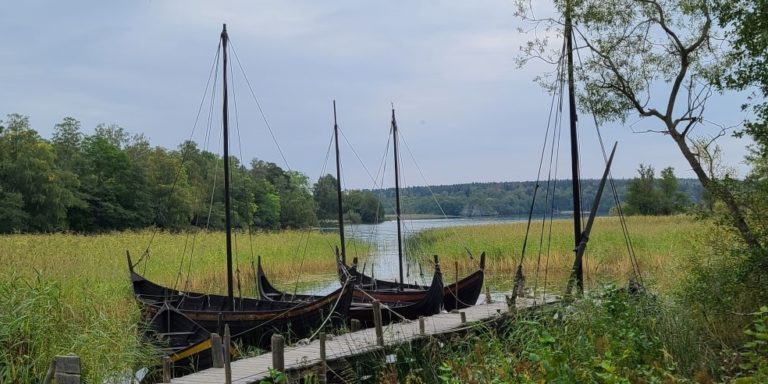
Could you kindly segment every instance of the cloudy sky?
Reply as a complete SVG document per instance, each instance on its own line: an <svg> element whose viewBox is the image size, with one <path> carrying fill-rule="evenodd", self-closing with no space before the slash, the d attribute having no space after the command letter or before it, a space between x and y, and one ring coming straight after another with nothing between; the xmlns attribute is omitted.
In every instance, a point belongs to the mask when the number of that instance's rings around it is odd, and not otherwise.
<svg viewBox="0 0 768 384"><path fill-rule="evenodd" d="M520 70L515 63L520 46L531 37L520 34L512 0L444 1L409 0L377 1L195 1L191 0L43 1L31 0L0 2L0 116L15 112L29 116L34 128L49 138L55 124L67 115L80 119L87 134L99 123L116 123L132 133L143 133L153 144L172 148L190 136L215 54L222 23L226 23L234 48L288 164L283 161L235 62L234 87L237 101L240 149L236 133L233 150L247 159L259 158L304 172L313 179L333 167L325 162L332 126L332 99L337 100L340 126L352 146L342 145L346 187L369 188L374 185L361 164L375 174L385 153L392 102L403 138L404 180L407 185L444 184L478 181L514 181L535 179L551 97L532 81L536 75L553 68L543 63L533 63ZM630 127L615 125L602 127L606 141L620 141L613 176L634 177L639 163L651 164L658 169L674 165L679 176L694 176L668 136L632 133ZM594 127L584 115L580 123L584 177L596 177L603 172ZM719 95L708 110L708 120L729 126L741 122L738 97ZM722 141L727 163L743 173L744 141L728 138ZM206 111L192 138L204 144ZM632 117L635 131L653 127ZM217 152L218 138L212 138L208 148ZM211 129L220 130L220 118L216 115ZM564 164L559 174L569 173Z"/></svg>

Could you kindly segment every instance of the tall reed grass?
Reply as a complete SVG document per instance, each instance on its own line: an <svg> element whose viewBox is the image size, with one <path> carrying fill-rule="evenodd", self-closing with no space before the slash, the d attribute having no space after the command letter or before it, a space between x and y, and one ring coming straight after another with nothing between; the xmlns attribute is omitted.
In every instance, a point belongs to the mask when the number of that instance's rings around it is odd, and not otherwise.
<svg viewBox="0 0 768 384"><path fill-rule="evenodd" d="M152 246L137 270L148 278L161 284L205 292L222 293L226 292L224 247L225 237L223 233L204 232L185 234L144 231L87 236L68 234L19 235L0 236L0 336L0 382L41 382L53 355L73 352L81 357L87 382L102 382L106 379L154 362L153 351L139 343L139 310L131 292L125 251L130 251L135 262L141 257L151 240ZM255 294L250 264L253 256L262 255L264 266L272 280L286 288L298 280L328 279L328 275L335 275L334 247L336 235L315 232L286 231L277 233L260 233L250 237L242 233L236 234L233 247L239 271L241 292L245 297Z"/></svg>
<svg viewBox="0 0 768 384"><path fill-rule="evenodd" d="M487 255L487 276L493 287L506 289L510 287L519 261L523 257L523 270L527 278L527 286L551 290L561 290L572 268L574 246L572 221L564 220L543 223L539 221L532 223L524 256L522 252L527 223L496 224L424 230L411 238L408 243L411 253L423 257L434 254L440 255L443 265L443 271L449 281L455 277L454 262L459 262L459 277L477 268L478 256L484 250ZM667 290L679 281L682 263L694 248L690 244L701 241L699 237L706 224L683 215L659 217L628 217L627 222L633 247L642 276L661 290ZM587 286L593 286L602 281L625 282L632 274L632 264L618 217L601 217L596 220L588 243L585 261L585 277ZM468 255L468 251L474 255L471 259Z"/></svg>

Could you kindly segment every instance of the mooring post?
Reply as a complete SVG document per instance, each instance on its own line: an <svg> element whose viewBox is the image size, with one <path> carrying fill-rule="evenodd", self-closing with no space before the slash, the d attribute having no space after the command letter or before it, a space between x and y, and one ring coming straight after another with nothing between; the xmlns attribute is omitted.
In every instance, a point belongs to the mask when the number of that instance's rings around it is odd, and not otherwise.
<svg viewBox="0 0 768 384"><path fill-rule="evenodd" d="M384 346L384 342L382 324L382 320L381 305L379 300L374 300L373 303L374 321L377 345L382 347Z"/></svg>
<svg viewBox="0 0 768 384"><path fill-rule="evenodd" d="M425 335L425 321L423 316L419 316L419 320L418 318L419 324L419 334L421 335Z"/></svg>
<svg viewBox="0 0 768 384"><path fill-rule="evenodd" d="M487 305L492 303L492 299L490 289L490 287L486 286L485 295Z"/></svg>
<svg viewBox="0 0 768 384"><path fill-rule="evenodd" d="M57 356L54 358L55 362L55 368L54 379L57 384L81 384L81 367L80 358L73 354L62 356Z"/></svg>
<svg viewBox="0 0 768 384"><path fill-rule="evenodd" d="M172 378L172 361L170 357L166 356L163 359L162 373L163 377L163 383L170 383Z"/></svg>
<svg viewBox="0 0 768 384"><path fill-rule="evenodd" d="M225 382L227 384L232 384L231 359L231 350L230 352L231 340L230 329L228 324L225 324L224 329L223 346L224 356Z"/></svg>
<svg viewBox="0 0 768 384"><path fill-rule="evenodd" d="M359 319L351 319L350 324L350 328L352 332L356 332L362 329L362 325Z"/></svg>
<svg viewBox="0 0 768 384"><path fill-rule="evenodd" d="M211 333L211 344L212 364L213 368L224 368L224 358L223 354L222 341L220 336L216 333Z"/></svg>
<svg viewBox="0 0 768 384"><path fill-rule="evenodd" d="M323 331L319 335L320 361L320 366L319 364L320 369L318 379L319 384L327 384L327 371L326 348L326 335Z"/></svg>
<svg viewBox="0 0 768 384"><path fill-rule="evenodd" d="M280 372L285 372L284 357L284 346L285 340L283 336L279 334L273 334L271 338L272 357L273 369L274 369Z"/></svg>
<svg viewBox="0 0 768 384"><path fill-rule="evenodd" d="M460 313L459 311L461 322L461 324L465 324L466 322L466 312L462 311Z"/></svg>
<svg viewBox="0 0 768 384"><path fill-rule="evenodd" d="M454 294L455 302L455 308L459 308L459 297L458 299L459 291L459 283L458 285L459 280L458 261L455 261L455 290Z"/></svg>

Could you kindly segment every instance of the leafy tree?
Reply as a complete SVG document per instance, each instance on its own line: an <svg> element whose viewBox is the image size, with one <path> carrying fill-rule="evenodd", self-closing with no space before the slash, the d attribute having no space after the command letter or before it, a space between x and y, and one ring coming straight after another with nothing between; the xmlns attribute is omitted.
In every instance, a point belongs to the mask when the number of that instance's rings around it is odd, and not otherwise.
<svg viewBox="0 0 768 384"><path fill-rule="evenodd" d="M643 119L650 119L654 125L647 128L647 132L660 132L672 139L705 189L722 202L728 213L727 217L730 225L746 244L757 250L763 250L763 244L745 217L744 208L730 187L731 181L712 178L701 164L703 154L696 150L693 132L700 131L706 104L713 86L704 80L719 70L721 64L719 46L714 41L717 37L712 27L712 2L704 0L620 0L607 2L598 0L566 1L559 0L554 2L561 13L572 15L578 46L583 47L580 51L580 64L576 69L577 79L584 85L580 93L580 106L594 114L599 121L625 121L630 114L637 114ZM551 57L546 40L531 41L524 49L526 55L522 62L534 57ZM528 1L518 0L520 15L529 20ZM534 20L552 27L561 25L555 20ZM711 134L716 138L727 132L719 129Z"/></svg>
<svg viewBox="0 0 768 384"><path fill-rule="evenodd" d="M352 222L357 222L369 224L377 223L384 220L384 212L383 207L379 200L373 192L369 191L362 191L355 190L346 192L344 199L345 204L347 208L346 213Z"/></svg>
<svg viewBox="0 0 768 384"><path fill-rule="evenodd" d="M674 169L671 167L667 167L661 171L661 178L659 181L660 203L660 213L665 215L682 212L691 203L687 195L679 189L679 183L674 174Z"/></svg>
<svg viewBox="0 0 768 384"><path fill-rule="evenodd" d="M180 156L176 153L172 153L160 147L156 147L150 152L147 173L154 216L153 223L162 228L177 230L187 228L191 223L194 209L193 192L187 180L187 169L181 166Z"/></svg>
<svg viewBox="0 0 768 384"><path fill-rule="evenodd" d="M653 167L641 164L638 170L639 177L630 182L627 191L625 213L631 215L635 214L648 215L654 215L659 214L659 195L656 189L655 182L655 172Z"/></svg>
<svg viewBox="0 0 768 384"><path fill-rule="evenodd" d="M314 201L310 192L308 178L304 175L295 171L290 171L285 174L287 178L287 183L280 192L281 200L280 222L283 228L301 228L317 224L317 217L315 213Z"/></svg>
<svg viewBox="0 0 768 384"><path fill-rule="evenodd" d="M313 187L313 193L314 199L317 209L317 215L320 220L330 220L337 219L338 213L338 205L337 182L335 177L329 174L320 177Z"/></svg>
<svg viewBox="0 0 768 384"><path fill-rule="evenodd" d="M73 173L60 170L56 165L56 154L52 145L43 139L30 127L28 118L17 114L10 114L5 126L0 132L0 185L9 201L5 203L3 211L11 222L10 229L15 230L27 228L36 231L53 231L67 229L67 209L76 203L77 199L72 192L72 187L77 183ZM23 201L23 210L25 214L18 212L19 194ZM15 228L24 218L28 222L22 228Z"/></svg>
<svg viewBox="0 0 768 384"><path fill-rule="evenodd" d="M715 72L710 78L720 89L726 88L742 91L751 90L752 94L742 108L754 112L754 118L745 122L744 132L752 136L758 146L759 156L765 157L768 149L768 0L749 1L745 0L717 0L715 4L715 11L719 24L723 28L730 43L730 49L727 53L727 65L723 66L721 71Z"/></svg>

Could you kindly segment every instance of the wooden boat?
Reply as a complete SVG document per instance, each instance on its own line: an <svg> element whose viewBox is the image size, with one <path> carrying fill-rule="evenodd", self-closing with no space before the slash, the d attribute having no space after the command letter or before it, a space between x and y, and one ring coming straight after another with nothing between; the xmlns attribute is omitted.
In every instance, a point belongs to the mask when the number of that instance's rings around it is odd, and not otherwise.
<svg viewBox="0 0 768 384"><path fill-rule="evenodd" d="M268 348L272 333L280 333L290 340L308 337L313 332L327 325L341 325L345 318L352 299L353 286L344 282L340 288L329 294L310 301L281 301L234 297L233 290L229 161L224 161L224 179L227 273L227 295L219 295L175 290L150 281L136 272L128 254L128 263L134 295L142 305L144 316L148 323L148 329L159 329L167 331L159 333L183 333L189 335L200 335L199 327L208 332L222 332L225 324L229 325L233 340L238 340L246 345ZM223 65L223 127L224 159L229 159L228 147L227 60L227 49L228 37L225 25L221 34L221 41ZM178 337L169 337L166 347L172 349L187 347L191 340Z"/></svg>
<svg viewBox="0 0 768 384"><path fill-rule="evenodd" d="M355 298L372 297L384 302L395 301L417 301L430 293L432 285L426 286L404 283L403 272L403 254L402 245L399 176L398 131L394 108L392 110L392 116L391 125L392 129L395 167L395 191L397 230L399 281L393 281L379 280L359 272L357 268L357 259L353 260L352 266L346 266L346 255L342 240L341 257L337 259L337 265L340 278L344 279L350 276L354 278L358 288L355 292ZM484 279L485 259L484 251L480 257L479 269L473 273L449 285L443 283L442 304L447 311L469 307L475 304L481 292ZM343 216L339 214L340 232L343 233ZM337 163L338 161L338 148L337 150Z"/></svg>
<svg viewBox="0 0 768 384"><path fill-rule="evenodd" d="M355 284L354 297L348 312L348 318L358 320L366 326L373 326L373 313L372 302L375 298L382 303L382 320L384 324L404 319L413 320L421 316L426 316L436 314L442 311L444 290L443 279L437 257L435 255L435 272L430 286L426 286L426 290L421 288L400 290L398 286L391 289L380 289L378 297L372 296ZM272 300L309 301L318 300L318 296L286 293L279 290L270 283L263 270L260 258L258 258L256 270L257 290L262 299ZM349 271L355 274L354 268ZM347 281L354 281L353 277Z"/></svg>
<svg viewBox="0 0 768 384"><path fill-rule="evenodd" d="M339 251L337 250L337 259L340 273L344 276L341 281L351 281L355 284L354 297L349 313L349 317L360 320L365 324L372 324L373 314L371 306L372 299L379 300L386 308L382 313L384 323L402 318L411 319L439 313L443 305L444 287L437 256L435 256L435 272L430 286L407 286L385 287L372 291L361 285L361 281L357 276L366 277L352 268L344 268L343 262L339 261ZM286 293L279 290L270 283L263 270L261 263L261 257L258 257L256 272L256 282L259 298L271 300L306 301L318 300L318 296ZM334 100L334 133L336 149L337 189L339 212L339 229L341 245L341 255L345 255L344 225L340 179L340 164L338 134L338 125L336 119L336 108ZM467 279L466 289L462 291L470 294L466 297L458 296L469 301L475 302L482 284L483 272L473 274L472 279ZM477 291L473 299L469 285L473 286ZM484 256L480 265L484 265ZM476 285L479 278L479 286ZM459 301L454 299L454 303Z"/></svg>
<svg viewBox="0 0 768 384"><path fill-rule="evenodd" d="M337 259L339 270L344 270L355 280L357 287L362 289L367 294L384 301L395 299L403 301L419 300L419 295L429 290L431 286L425 286L413 284L400 284L396 282L376 279L357 270L357 258L353 258L352 266L347 267L341 260ZM448 311L466 308L475 304L482 290L484 280L485 258L484 251L480 256L479 267L477 271L453 283L444 286L442 297L444 309ZM359 290L354 293L357 299L361 294Z"/></svg>

